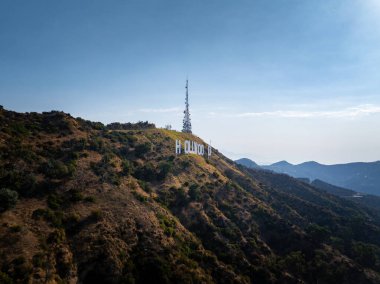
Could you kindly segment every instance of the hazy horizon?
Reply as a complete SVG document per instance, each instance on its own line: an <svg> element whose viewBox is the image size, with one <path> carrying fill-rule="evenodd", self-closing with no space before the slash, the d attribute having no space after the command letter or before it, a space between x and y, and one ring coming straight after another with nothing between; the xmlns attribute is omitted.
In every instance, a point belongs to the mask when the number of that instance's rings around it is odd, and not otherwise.
<svg viewBox="0 0 380 284"><path fill-rule="evenodd" d="M111 4L99 1L71 1L59 2L44 1L22 2L5 0L0 5L0 102L6 109L23 112L59 110L91 120L105 123L148 120L160 127L170 124L180 131L184 107L185 81L189 77L190 109L194 133L232 159L247 157L260 164L268 164L284 160L294 164L311 161L327 164L380 161L380 82L379 78L380 50L380 2L373 0L336 1L327 4L317 0L307 1L194 1L187 3L176 1L115 1Z"/></svg>

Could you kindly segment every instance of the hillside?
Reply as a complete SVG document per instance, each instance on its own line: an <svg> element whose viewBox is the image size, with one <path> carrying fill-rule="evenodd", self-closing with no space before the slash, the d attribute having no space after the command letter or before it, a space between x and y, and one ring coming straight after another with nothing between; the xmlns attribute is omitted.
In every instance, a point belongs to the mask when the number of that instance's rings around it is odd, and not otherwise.
<svg viewBox="0 0 380 284"><path fill-rule="evenodd" d="M312 161L294 165L285 161L280 162L265 166L259 166L263 169L274 171L274 172L287 174L293 177L300 178L307 178L312 181L318 179L339 187L350 189L357 192L380 195L380 161L365 163L354 163L330 165L325 165ZM256 166L252 167L250 165L249 159L244 159L245 163L241 163L239 159L236 162L252 168L256 168Z"/></svg>
<svg viewBox="0 0 380 284"><path fill-rule="evenodd" d="M380 217L377 212L340 198L284 175L254 170L239 166L214 149L210 159L195 155L174 155L175 139L189 139L203 143L198 137L169 130L157 129L150 123L104 125L73 117L62 112L34 113L23 114L7 111L1 108L0 113L0 222L0 283L260 283L380 283Z"/></svg>
<svg viewBox="0 0 380 284"><path fill-rule="evenodd" d="M319 180L315 180L310 184L313 186L317 188L338 196L351 200L354 202L373 209L373 210L377 210L380 214L380 197L378 196L366 194L358 193L354 191L334 186Z"/></svg>
<svg viewBox="0 0 380 284"><path fill-rule="evenodd" d="M313 186L320 189L324 190L329 193L342 197L351 197L358 196L360 195L356 192L352 190L339 187L332 185L318 179L315 180L311 182L312 187Z"/></svg>

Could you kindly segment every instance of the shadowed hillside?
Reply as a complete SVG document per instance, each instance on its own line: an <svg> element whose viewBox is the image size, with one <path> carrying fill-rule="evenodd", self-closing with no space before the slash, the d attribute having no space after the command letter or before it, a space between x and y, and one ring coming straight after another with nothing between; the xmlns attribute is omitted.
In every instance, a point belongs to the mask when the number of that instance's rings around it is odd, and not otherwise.
<svg viewBox="0 0 380 284"><path fill-rule="evenodd" d="M380 217L376 212L312 187L287 176L248 169L237 165L215 150L210 159L195 155L174 155L175 139L202 141L196 136L156 128L150 123L104 125L75 118L61 112L19 114L1 109L0 114L0 248L0 283L24 282L43 283L315 283L380 283Z"/></svg>
<svg viewBox="0 0 380 284"><path fill-rule="evenodd" d="M335 195L340 196L367 207L371 208L380 212L380 197L378 196L359 193L347 189L334 186L319 180L314 180L311 184L315 187Z"/></svg>

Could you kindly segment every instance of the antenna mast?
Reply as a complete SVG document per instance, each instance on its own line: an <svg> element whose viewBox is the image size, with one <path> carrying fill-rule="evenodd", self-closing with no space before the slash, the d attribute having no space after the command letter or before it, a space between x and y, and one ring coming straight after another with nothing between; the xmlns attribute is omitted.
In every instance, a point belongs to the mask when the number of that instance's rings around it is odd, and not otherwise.
<svg viewBox="0 0 380 284"><path fill-rule="evenodd" d="M188 80L186 80L186 92L185 107L183 123L183 128L182 132L187 133L192 133L191 126L190 114L189 109L188 91Z"/></svg>

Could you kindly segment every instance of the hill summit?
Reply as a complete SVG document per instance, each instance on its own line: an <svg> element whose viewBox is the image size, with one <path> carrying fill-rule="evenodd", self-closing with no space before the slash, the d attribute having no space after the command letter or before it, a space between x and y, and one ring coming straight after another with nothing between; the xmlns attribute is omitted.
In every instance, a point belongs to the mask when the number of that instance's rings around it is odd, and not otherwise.
<svg viewBox="0 0 380 284"><path fill-rule="evenodd" d="M0 109L0 282L65 283L317 283L380 283L380 217L377 212L332 195L290 177L239 166L214 149L210 159L194 154L175 155L175 139L190 140L200 143L205 143L194 135L156 128L148 122L105 125L76 118L62 112L30 113L18 113Z"/></svg>

